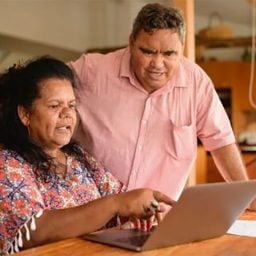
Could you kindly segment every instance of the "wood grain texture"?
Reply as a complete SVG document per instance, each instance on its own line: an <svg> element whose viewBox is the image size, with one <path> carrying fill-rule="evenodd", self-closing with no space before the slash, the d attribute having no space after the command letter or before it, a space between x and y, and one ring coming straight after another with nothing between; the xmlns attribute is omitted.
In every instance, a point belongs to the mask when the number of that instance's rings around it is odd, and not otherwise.
<svg viewBox="0 0 256 256"><path fill-rule="evenodd" d="M177 246L155 250L139 253L103 245L82 240L83 239L77 238L69 239L54 243L31 249L15 254L18 256L54 256L58 255L65 256L83 256L88 255L121 256L119 255L126 256L136 255L143 256L197 256L201 255L214 256L256 256L256 238L238 236L234 235L223 235L223 236L213 239ZM241 219L256 220L256 212L250 212L248 211L242 215Z"/></svg>

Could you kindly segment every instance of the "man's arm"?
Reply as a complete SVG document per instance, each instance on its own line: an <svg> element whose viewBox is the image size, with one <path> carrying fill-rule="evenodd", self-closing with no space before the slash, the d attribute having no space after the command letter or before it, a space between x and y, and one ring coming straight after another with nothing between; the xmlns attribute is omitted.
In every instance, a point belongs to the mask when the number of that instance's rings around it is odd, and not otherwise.
<svg viewBox="0 0 256 256"><path fill-rule="evenodd" d="M217 167L220 172L226 181L230 181L247 180L249 179L247 173L246 168L242 159L242 157L238 148L236 144L234 143L227 146L225 146L211 152L212 156ZM256 211L256 200L255 198L248 209Z"/></svg>
<svg viewBox="0 0 256 256"><path fill-rule="evenodd" d="M234 143L229 145L228 145L215 150L211 152L213 159L218 169L226 181L247 180L248 180L248 178L246 168L242 159L241 154L236 144Z"/></svg>

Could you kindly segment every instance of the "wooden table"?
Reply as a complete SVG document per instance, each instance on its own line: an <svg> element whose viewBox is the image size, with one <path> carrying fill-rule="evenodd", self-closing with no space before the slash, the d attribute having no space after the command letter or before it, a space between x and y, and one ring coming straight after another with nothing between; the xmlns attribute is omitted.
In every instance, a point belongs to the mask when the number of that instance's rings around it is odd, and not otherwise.
<svg viewBox="0 0 256 256"><path fill-rule="evenodd" d="M90 255L119 256L130 256L132 255L145 256L202 256L256 256L256 238L231 235L226 234L220 237L199 242L165 248L139 253L108 246L90 242L77 238L69 239L31 249L16 254L14 255L21 256L83 256ZM251 219L256 220L256 212L245 212L241 218L242 219Z"/></svg>

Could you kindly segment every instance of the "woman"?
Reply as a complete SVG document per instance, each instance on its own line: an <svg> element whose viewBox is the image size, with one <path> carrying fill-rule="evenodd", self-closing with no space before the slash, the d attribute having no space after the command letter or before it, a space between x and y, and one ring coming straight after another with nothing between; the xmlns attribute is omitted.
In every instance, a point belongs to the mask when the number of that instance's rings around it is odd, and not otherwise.
<svg viewBox="0 0 256 256"><path fill-rule="evenodd" d="M75 143L70 141L76 125L76 105L74 93L74 79L73 74L69 67L62 62L49 57L42 57L24 65L14 66L1 76L0 81L0 143L2 148L0 152L0 238L1 254L16 252L21 248L29 248L46 243L77 236L100 229L106 225L116 224L116 216L147 219L157 213L157 201L172 205L172 200L160 192L147 189L139 189L124 193L125 187L94 160L91 156Z"/></svg>

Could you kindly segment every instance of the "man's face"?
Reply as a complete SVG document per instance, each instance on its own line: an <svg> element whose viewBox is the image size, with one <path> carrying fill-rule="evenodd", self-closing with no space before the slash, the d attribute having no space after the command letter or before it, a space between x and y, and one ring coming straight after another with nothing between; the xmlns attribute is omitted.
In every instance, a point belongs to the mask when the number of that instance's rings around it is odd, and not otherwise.
<svg viewBox="0 0 256 256"><path fill-rule="evenodd" d="M166 85L176 71L179 65L183 52L183 45L180 40L178 33L169 29L161 29L155 31L152 33L148 33L143 30L140 31L135 39L130 39L131 59L131 67L136 77L146 91L150 93L163 87Z"/></svg>

